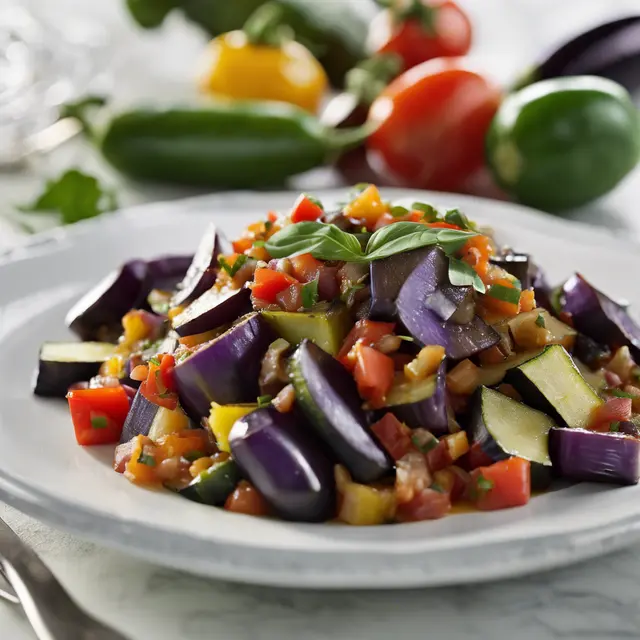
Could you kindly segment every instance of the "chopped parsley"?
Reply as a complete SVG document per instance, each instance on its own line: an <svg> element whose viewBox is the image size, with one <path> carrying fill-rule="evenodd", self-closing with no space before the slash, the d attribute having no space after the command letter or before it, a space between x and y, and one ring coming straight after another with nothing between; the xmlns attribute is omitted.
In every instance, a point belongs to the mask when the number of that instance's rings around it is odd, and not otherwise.
<svg viewBox="0 0 640 640"><path fill-rule="evenodd" d="M265 241L261 240L257 240L253 242L253 247L259 248L263 248L265 245Z"/></svg>
<svg viewBox="0 0 640 640"><path fill-rule="evenodd" d="M318 289L319 279L317 278L307 283L302 286L301 292L302 304L305 309L309 309L318 302L318 296L319 298Z"/></svg>
<svg viewBox="0 0 640 640"><path fill-rule="evenodd" d="M258 409L259 408L264 408L270 405L273 399L271 395L262 395L257 398Z"/></svg>
<svg viewBox="0 0 640 640"><path fill-rule="evenodd" d="M415 342L415 340L413 337L409 336L401 335L396 336L401 340L403 341L410 342Z"/></svg>
<svg viewBox="0 0 640 640"><path fill-rule="evenodd" d="M540 327L541 328L546 328L546 325L544 317L540 312L537 317L535 321L536 326Z"/></svg>
<svg viewBox="0 0 640 640"><path fill-rule="evenodd" d="M619 398L626 398L633 399L639 397L635 395L618 389L611 389L610 391L611 395L612 395Z"/></svg>
<svg viewBox="0 0 640 640"><path fill-rule="evenodd" d="M494 488L494 484L493 480L486 478L481 474L477 477L476 484L478 489L484 491L488 491Z"/></svg>
<svg viewBox="0 0 640 640"><path fill-rule="evenodd" d="M273 222L269 220L268 220L264 222L264 226L265 232L269 232L273 226Z"/></svg>
<svg viewBox="0 0 640 640"><path fill-rule="evenodd" d="M445 493L445 491L443 487L439 484L437 483L433 483L430 488L435 491L439 493Z"/></svg>
<svg viewBox="0 0 640 640"><path fill-rule="evenodd" d="M411 206L412 210L420 211L423 215L423 220L427 222L434 222L438 220L438 212L436 208L429 204L420 202L414 202Z"/></svg>
<svg viewBox="0 0 640 640"><path fill-rule="evenodd" d="M247 262L248 258L245 254L239 254L231 266L223 256L219 256L218 260L220 267L226 271L230 277L235 276L242 266Z"/></svg>
<svg viewBox="0 0 640 640"><path fill-rule="evenodd" d="M439 442L436 438L432 436L427 440L423 437L418 434L412 436L411 440L415 447L422 453L426 453L433 449L437 446Z"/></svg>
<svg viewBox="0 0 640 640"><path fill-rule="evenodd" d="M409 214L409 210L406 208L402 206L395 206L390 209L390 213L392 217L396 218L403 217Z"/></svg>
<svg viewBox="0 0 640 640"><path fill-rule="evenodd" d="M147 466L152 467L156 466L156 460L152 455L146 454L143 450L140 454L137 460L140 464L143 464Z"/></svg>
<svg viewBox="0 0 640 640"><path fill-rule="evenodd" d="M619 432L620 428L620 421L615 421L610 424L609 431L612 432Z"/></svg>
<svg viewBox="0 0 640 640"><path fill-rule="evenodd" d="M156 357L158 356L152 356L148 361L149 363L154 365L156 366L160 366L160 360Z"/></svg>
<svg viewBox="0 0 640 640"><path fill-rule="evenodd" d="M519 304L521 292L520 289L498 284L494 284L489 287L487 294L495 299L511 304L515 305Z"/></svg>
<svg viewBox="0 0 640 640"><path fill-rule="evenodd" d="M91 417L91 427L94 429L102 429L107 428L108 424L108 420L106 416L100 416L96 415Z"/></svg>

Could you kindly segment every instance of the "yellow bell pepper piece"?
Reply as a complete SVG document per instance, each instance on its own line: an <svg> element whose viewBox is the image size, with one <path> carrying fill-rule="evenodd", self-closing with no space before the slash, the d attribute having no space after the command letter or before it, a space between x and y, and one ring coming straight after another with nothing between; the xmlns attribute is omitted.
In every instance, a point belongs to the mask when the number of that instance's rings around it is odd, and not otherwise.
<svg viewBox="0 0 640 640"><path fill-rule="evenodd" d="M301 44L285 37L282 33L281 16L274 5L266 5L250 18L243 31L233 31L215 38L209 45L199 82L199 88L203 93L223 96L237 100L264 100L290 103L312 112L316 112L328 85L328 78L321 65L308 49Z"/></svg>
<svg viewBox="0 0 640 640"><path fill-rule="evenodd" d="M350 482L343 488L341 507L337 518L351 525L362 526L380 525L392 520L395 513L396 503L394 490L390 488L377 488L356 483Z"/></svg>
<svg viewBox="0 0 640 640"><path fill-rule="evenodd" d="M212 402L209 420L209 426L216 440L217 446L221 451L230 452L228 437L231 430L236 421L257 409L257 404L231 405L220 405L214 402Z"/></svg>

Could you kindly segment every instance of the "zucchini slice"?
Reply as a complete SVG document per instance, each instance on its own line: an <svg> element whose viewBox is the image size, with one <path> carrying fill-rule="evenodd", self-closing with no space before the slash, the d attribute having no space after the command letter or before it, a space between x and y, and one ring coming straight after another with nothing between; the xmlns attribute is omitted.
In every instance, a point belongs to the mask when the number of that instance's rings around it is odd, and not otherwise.
<svg viewBox="0 0 640 640"><path fill-rule="evenodd" d="M561 345L553 345L545 349L540 355L512 370L507 380L517 389L526 403L560 420L562 424L572 428L586 428L590 422L593 411L604 402L585 380L570 356Z"/></svg>
<svg viewBox="0 0 640 640"><path fill-rule="evenodd" d="M240 473L237 465L232 459L228 459L213 466L201 472L186 488L182 489L179 493L190 500L213 506L219 506L223 505L227 498L235 489L240 479Z"/></svg>

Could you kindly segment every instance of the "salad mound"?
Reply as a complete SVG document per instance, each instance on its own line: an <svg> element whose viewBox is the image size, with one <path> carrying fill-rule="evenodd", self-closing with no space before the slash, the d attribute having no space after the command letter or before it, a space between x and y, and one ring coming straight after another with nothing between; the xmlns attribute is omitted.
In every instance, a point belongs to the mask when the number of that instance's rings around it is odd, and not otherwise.
<svg viewBox="0 0 640 640"><path fill-rule="evenodd" d="M327 211L316 198L302 194L286 215L270 212L231 243L213 225L205 232L193 257L176 256L130 261L87 294L68 314L67 324L84 342L43 344L34 393L67 398L79 445L116 444L113 469L137 485L166 488L190 500L240 513L305 522L339 521L358 526L443 518L457 503L484 511L527 505L533 490L547 490L557 478L636 485L640 477L640 366L640 330L623 307L596 289L579 273L557 288L550 288L540 267L529 256L498 245L492 236L456 209L443 210L419 201L407 206L388 204L374 185L361 185L338 211Z"/></svg>

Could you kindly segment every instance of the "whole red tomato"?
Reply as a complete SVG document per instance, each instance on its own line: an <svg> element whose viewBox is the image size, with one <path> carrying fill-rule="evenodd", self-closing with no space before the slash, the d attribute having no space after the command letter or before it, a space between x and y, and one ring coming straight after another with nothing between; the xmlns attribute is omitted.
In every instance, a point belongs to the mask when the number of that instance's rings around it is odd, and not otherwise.
<svg viewBox="0 0 640 640"><path fill-rule="evenodd" d="M453 191L464 189L470 178L483 167L485 138L488 129L501 101L502 94L498 87L472 69L464 59L440 58L422 64L406 72L393 81L374 102L369 113L369 122L378 126L367 142L368 152L373 164L380 173L388 175L401 185L443 191Z"/></svg>
<svg viewBox="0 0 640 640"><path fill-rule="evenodd" d="M408 69L428 60L439 57L455 57L465 55L470 50L472 39L472 28L470 20L461 8L451 0L396 0L391 7L380 12L371 23L368 38L368 47L371 53L395 53L403 59L404 69Z"/></svg>

